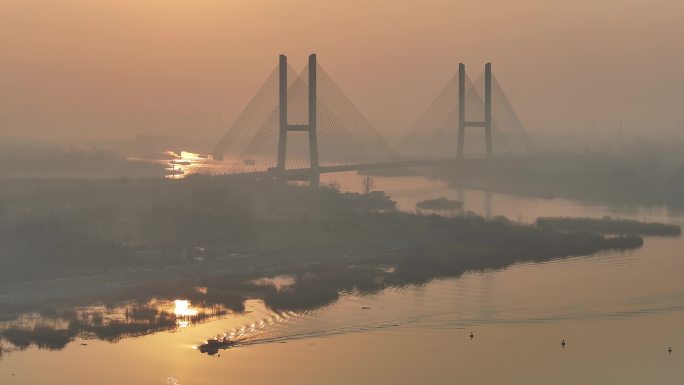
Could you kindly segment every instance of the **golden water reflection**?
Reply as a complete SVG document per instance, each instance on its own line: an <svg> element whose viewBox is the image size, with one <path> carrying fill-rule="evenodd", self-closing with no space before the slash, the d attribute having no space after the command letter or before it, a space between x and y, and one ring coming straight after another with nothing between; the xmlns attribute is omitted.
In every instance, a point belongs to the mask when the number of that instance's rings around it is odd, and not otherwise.
<svg viewBox="0 0 684 385"><path fill-rule="evenodd" d="M255 284L265 286L270 285L274 287L278 291L285 290L292 286L296 283L294 276L288 275L279 275L272 277L265 277L251 281Z"/></svg>
<svg viewBox="0 0 684 385"><path fill-rule="evenodd" d="M191 306L190 301L186 300L176 299L174 302L175 306L174 313L177 319L177 325L182 328L189 326L191 322L190 318L198 315L199 311Z"/></svg>
<svg viewBox="0 0 684 385"><path fill-rule="evenodd" d="M176 299L174 302L175 303L174 314L178 317L187 317L194 316L198 314L198 309L192 308L190 302L187 300Z"/></svg>
<svg viewBox="0 0 684 385"><path fill-rule="evenodd" d="M210 155L207 155L185 151L176 152L168 150L163 153L169 159L159 161L166 165L166 179L181 179L191 174L206 171L208 165L212 164L212 159Z"/></svg>

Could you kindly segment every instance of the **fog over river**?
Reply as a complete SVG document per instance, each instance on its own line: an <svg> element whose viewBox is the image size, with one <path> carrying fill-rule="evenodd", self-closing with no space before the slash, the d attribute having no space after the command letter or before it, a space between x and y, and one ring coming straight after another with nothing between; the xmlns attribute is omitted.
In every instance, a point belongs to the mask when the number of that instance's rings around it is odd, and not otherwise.
<svg viewBox="0 0 684 385"><path fill-rule="evenodd" d="M684 239L677 237L646 237L643 247L629 252L609 252L536 263L520 263L501 270L470 272L456 278L436 280L426 284L389 288L376 294L344 293L338 301L319 309L302 312L268 310L260 300L248 300L244 313L227 315L208 322L196 324L180 323L170 331L123 339L115 343L90 339L71 342L63 350L53 351L30 347L26 350L5 352L0 363L1 384L70 384L77 383L122 384L222 384L234 382L253 384L301 384L454 383L483 384L576 383L673 384L684 376L684 332L684 283L680 280L684 269ZM464 209L489 217L502 215L514 221L532 222L539 216L617 217L682 224L684 215L661 208L605 207L566 200L522 197L464 189L459 190L419 177L374 177L374 188L389 193L402 210L414 210L417 201L441 196L464 201ZM212 355L201 354L196 347L210 337L224 334L234 337L240 344ZM336 183L344 190L361 190L362 177L353 173L327 174L322 183ZM193 314L193 305L180 298L170 307L177 315ZM276 283L284 288L290 283L287 277L277 277Z"/></svg>

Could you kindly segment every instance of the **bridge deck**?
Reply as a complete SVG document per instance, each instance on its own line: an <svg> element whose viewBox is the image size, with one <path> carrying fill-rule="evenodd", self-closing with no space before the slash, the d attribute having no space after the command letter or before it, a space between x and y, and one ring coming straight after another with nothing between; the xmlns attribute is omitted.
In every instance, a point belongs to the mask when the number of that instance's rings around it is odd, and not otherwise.
<svg viewBox="0 0 684 385"><path fill-rule="evenodd" d="M481 164L489 161L485 159L459 159L453 158L451 159L411 160L355 164L328 166L319 167L319 173L331 173L338 172L355 171L412 167L432 166L437 165L464 165ZM226 174L225 177L283 177L294 180L308 180L312 172L312 168L307 168L287 169L282 171L274 167L266 171L244 173Z"/></svg>

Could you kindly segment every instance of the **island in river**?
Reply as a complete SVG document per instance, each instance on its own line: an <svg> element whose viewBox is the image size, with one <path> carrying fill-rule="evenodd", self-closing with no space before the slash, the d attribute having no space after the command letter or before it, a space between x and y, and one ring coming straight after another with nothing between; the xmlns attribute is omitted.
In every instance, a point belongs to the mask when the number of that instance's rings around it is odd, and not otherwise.
<svg viewBox="0 0 684 385"><path fill-rule="evenodd" d="M15 192L22 185L32 193L5 194L2 224L5 250L0 261L4 266L0 288L0 309L5 322L0 335L5 342L19 349L33 345L50 349L60 349L77 337L113 340L175 328L179 316L158 305L166 299L184 297L203 308L198 313L182 315L189 322L199 322L233 312L243 312L246 299L260 299L274 311L304 311L324 306L338 299L342 292L374 293L388 287L425 283L437 278L456 277L468 271L500 268L522 261L542 261L609 250L638 248L643 242L639 236L608 236L587 232L568 232L511 222L502 217L487 219L468 213L453 217L396 212L390 198L379 192L366 195L340 192L333 188L312 189L308 187L287 185L274 180L238 181L217 177L197 177L179 182L139 180L133 182L87 181L64 183L26 180L12 187ZM260 277L289 276L293 281L284 291ZM26 315L39 312L44 320L40 324L16 322Z"/></svg>

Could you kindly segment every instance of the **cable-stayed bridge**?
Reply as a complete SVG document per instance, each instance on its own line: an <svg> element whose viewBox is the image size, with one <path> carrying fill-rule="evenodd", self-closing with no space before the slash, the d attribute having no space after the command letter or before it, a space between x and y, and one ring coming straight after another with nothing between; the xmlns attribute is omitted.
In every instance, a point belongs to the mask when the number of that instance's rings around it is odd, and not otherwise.
<svg viewBox="0 0 684 385"><path fill-rule="evenodd" d="M391 148L321 66L313 53L303 71L297 72L288 64L286 56L282 55L277 65L213 151L214 160L211 168L215 174L250 175L268 174L289 179L308 180L317 185L320 173L356 170L417 166L457 162L470 162L493 158L495 154L521 154L532 151L532 144L503 90L491 71L491 65L487 64L482 75L473 82L466 74L464 65L460 64L457 73L445 86L403 140L398 149Z"/></svg>

